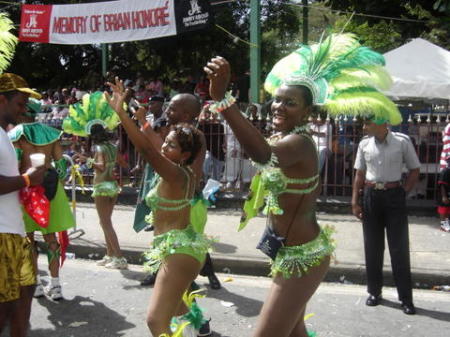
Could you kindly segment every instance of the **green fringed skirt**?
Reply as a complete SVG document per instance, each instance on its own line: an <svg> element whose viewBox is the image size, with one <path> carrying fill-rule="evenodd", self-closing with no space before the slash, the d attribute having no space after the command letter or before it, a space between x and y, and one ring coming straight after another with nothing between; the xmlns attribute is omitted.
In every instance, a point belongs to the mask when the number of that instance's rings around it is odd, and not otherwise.
<svg viewBox="0 0 450 337"><path fill-rule="evenodd" d="M146 270L152 273L157 272L162 262L167 256L175 254L183 254L191 256L196 259L202 264L204 263L206 257L206 253L210 250L213 240L208 238L203 234L195 231L192 225L188 225L186 228L181 230L175 229L154 237L152 248L143 254L147 261L144 265Z"/></svg>
<svg viewBox="0 0 450 337"><path fill-rule="evenodd" d="M284 246L280 248L274 261L271 262L271 276L275 276L279 273L285 278L296 277L300 277L309 271L309 269L320 264L325 257L332 255L335 249L334 240L330 237L334 231L330 226L326 226L321 229L319 235L313 240L304 244L296 246Z"/></svg>

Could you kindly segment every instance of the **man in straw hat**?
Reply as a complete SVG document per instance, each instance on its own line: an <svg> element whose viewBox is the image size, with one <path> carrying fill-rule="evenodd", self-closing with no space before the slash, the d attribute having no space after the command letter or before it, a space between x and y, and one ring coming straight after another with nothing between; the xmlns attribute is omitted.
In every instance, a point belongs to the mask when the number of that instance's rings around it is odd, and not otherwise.
<svg viewBox="0 0 450 337"><path fill-rule="evenodd" d="M15 124L19 116L25 113L29 96L40 98L39 94L30 89L24 79L17 75L4 72L0 77L0 333L9 322L11 336L21 337L27 334L32 298L36 281L32 258L31 243L26 239L21 207L19 200L19 190L26 187L38 185L42 183L46 167L30 167L24 174L20 174L14 148L7 135L6 130L9 124Z"/></svg>

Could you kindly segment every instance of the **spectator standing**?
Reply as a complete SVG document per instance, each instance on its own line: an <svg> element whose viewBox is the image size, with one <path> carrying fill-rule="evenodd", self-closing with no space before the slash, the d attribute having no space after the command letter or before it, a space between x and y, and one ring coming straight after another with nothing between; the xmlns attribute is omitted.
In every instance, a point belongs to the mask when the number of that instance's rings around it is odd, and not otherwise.
<svg viewBox="0 0 450 337"><path fill-rule="evenodd" d="M439 181L438 179L439 193L438 206L437 210L439 215L441 224L440 229L446 232L450 232L450 225L449 221L450 211L450 156L446 161L447 163L446 167L440 172Z"/></svg>
<svg viewBox="0 0 450 337"><path fill-rule="evenodd" d="M198 129L202 131L205 136L207 152L203 168L205 182L209 178L216 180L221 180L224 166L225 154L224 150L225 142L224 143L225 135L225 130L223 124L217 119L217 115L211 115L209 109L209 105L205 105L202 110L198 127Z"/></svg>
<svg viewBox="0 0 450 337"><path fill-rule="evenodd" d="M147 88L149 91L150 95L163 96L163 84L161 80L157 77L154 77L147 86Z"/></svg>
<svg viewBox="0 0 450 337"><path fill-rule="evenodd" d="M163 113L164 97L160 96L153 96L149 99L148 114L147 119L150 123L151 124L163 116Z"/></svg>
<svg viewBox="0 0 450 337"><path fill-rule="evenodd" d="M195 95L197 95L201 100L203 102L210 99L209 94L209 81L205 76L201 76L200 80L199 81L196 85L194 91Z"/></svg>
<svg viewBox="0 0 450 337"><path fill-rule="evenodd" d="M442 133L442 140L443 146L440 158L440 162L439 164L440 170L443 170L447 168L447 159L450 158L450 123L448 123L444 129Z"/></svg>
<svg viewBox="0 0 450 337"><path fill-rule="evenodd" d="M241 147L229 124L225 122L225 140L226 158L223 179L226 183L226 189L229 190L240 187L240 180L242 161L242 156Z"/></svg>
<svg viewBox="0 0 450 337"><path fill-rule="evenodd" d="M319 172L322 173L323 169L331 151L332 141L332 128L331 124L326 121L325 116L321 116L318 118L314 118L310 126L312 137L316 143L319 157Z"/></svg>
<svg viewBox="0 0 450 337"><path fill-rule="evenodd" d="M377 306L382 299L384 243L386 230L394 278L402 308L405 314L415 314L415 308L413 304L412 283L410 266L408 222L405 196L412 189L418 178L420 170L420 164L410 138L404 134L390 131L387 126L389 120L382 118L372 118L365 121L363 126L368 136L364 137L359 144L355 164L356 174L353 186L352 205L353 214L363 221L363 227L367 280L367 287L369 295L366 301L367 306ZM401 184L402 170L405 163L409 172L405 184ZM359 197L363 188L363 198L361 207Z"/></svg>

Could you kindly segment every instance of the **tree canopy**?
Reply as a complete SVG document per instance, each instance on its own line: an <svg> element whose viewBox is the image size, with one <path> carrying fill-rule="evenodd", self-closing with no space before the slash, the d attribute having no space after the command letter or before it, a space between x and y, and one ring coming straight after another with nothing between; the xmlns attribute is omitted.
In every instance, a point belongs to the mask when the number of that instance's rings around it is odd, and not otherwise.
<svg viewBox="0 0 450 337"><path fill-rule="evenodd" d="M157 75L169 82L176 77L192 74L201 75L203 66L208 59L216 55L221 55L229 59L235 72L239 74L249 70L249 28L250 2L246 0L220 4L212 6L215 23L226 30L229 34L215 25L192 33L156 39L123 43L109 44L110 52L109 69L124 78L136 78L138 73L148 77ZM9 70L23 75L30 80L32 85L39 88L65 86L75 83L88 89L101 82L101 49L99 45L79 45L73 46L32 43L19 43L15 58ZM290 36L297 35L299 31L299 23L297 15L293 9L283 7L283 0L262 0L261 4L262 8L262 31L264 36L262 50L271 50L263 59L263 69L273 64L278 55L279 44ZM26 1L30 3L51 4L97 2L91 1L62 0L52 1ZM15 23L20 22L20 9L18 5L7 9Z"/></svg>
<svg viewBox="0 0 450 337"><path fill-rule="evenodd" d="M138 73L148 78L157 74L169 84L174 78L202 74L202 67L209 58L219 54L230 60L234 73L241 74L249 69L249 56L250 0L242 0L230 2L211 0L211 4L220 3L212 6L215 24L206 29L187 34L164 38L122 43L110 44L109 69L124 78L136 78ZM309 0L309 41L317 41L326 27L330 27L335 31L347 31L356 33L365 44L380 52L385 52L397 47L414 37L421 37L450 50L450 0ZM30 85L42 89L75 84L89 90L102 82L101 67L101 49L99 45L64 45L29 43L19 43L15 57L9 71L18 73L30 80ZM267 73L278 59L294 49L297 44L301 43L302 23L302 2L298 0L261 0L262 66L263 74ZM49 0L31 1L26 3L47 4L54 4L98 2L108 0ZM17 25L20 20L20 6L3 6Z"/></svg>
<svg viewBox="0 0 450 337"><path fill-rule="evenodd" d="M347 19L351 19L344 30L356 33L368 45L381 52L385 52L391 49L395 48L413 38L421 37L448 49L450 48L450 20L448 16L450 9L450 0L327 0L317 0L316 3L321 3L333 10L347 11L338 22L335 28L339 29L343 27ZM349 12L355 12L353 16Z"/></svg>

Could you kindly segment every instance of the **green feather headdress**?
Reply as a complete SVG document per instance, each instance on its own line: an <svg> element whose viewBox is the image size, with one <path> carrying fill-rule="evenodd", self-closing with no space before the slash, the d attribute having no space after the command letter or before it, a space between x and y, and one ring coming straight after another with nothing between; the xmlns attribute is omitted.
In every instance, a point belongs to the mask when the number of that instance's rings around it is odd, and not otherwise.
<svg viewBox="0 0 450 337"><path fill-rule="evenodd" d="M10 63L13 58L15 52L15 48L17 44L17 37L9 31L14 29L13 21L11 21L6 13L0 13L0 74L4 72L4 70L8 67Z"/></svg>
<svg viewBox="0 0 450 337"><path fill-rule="evenodd" d="M266 79L265 88L270 94L274 95L277 88L283 85L301 85L310 89L313 99L313 104L322 106L329 113L334 116L345 114L387 121L394 126L402 121L401 116L395 104L378 90L387 90L393 82L384 67L385 61L383 56L367 47L361 46L354 34L347 33L345 34L332 34L318 43L310 46L302 45L296 50L276 63Z"/></svg>
<svg viewBox="0 0 450 337"><path fill-rule="evenodd" d="M100 124L106 129L110 131L114 130L120 122L120 120L117 114L110 106L102 92L98 91L91 94L87 94L83 96L82 101L70 106L68 116L64 119L62 127L64 132L78 136L86 137L86 136L90 135L91 127L96 124Z"/></svg>

